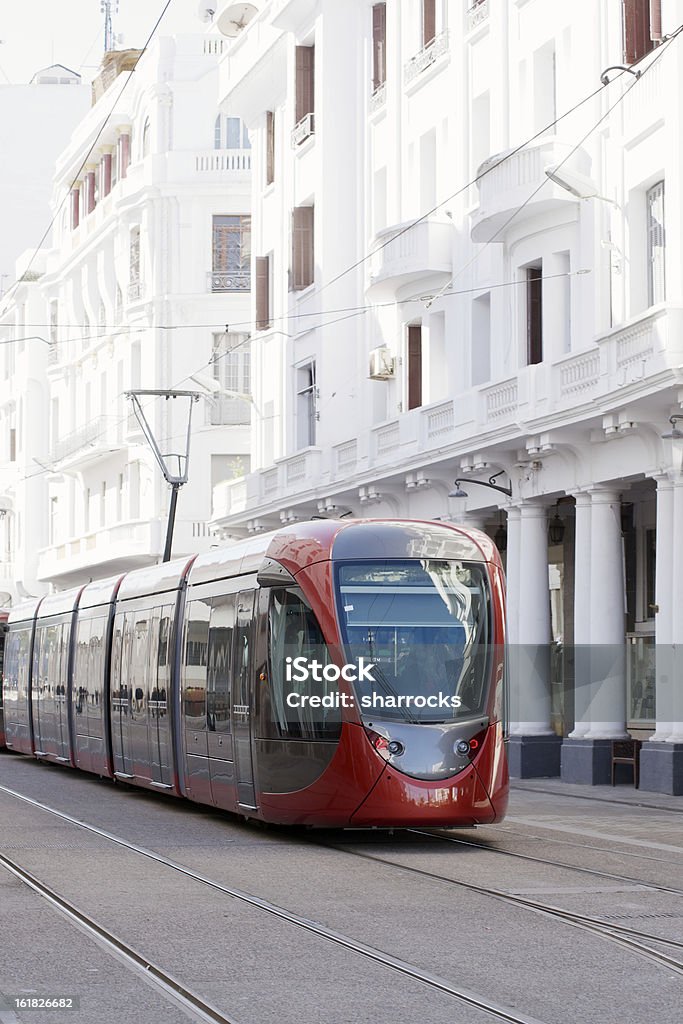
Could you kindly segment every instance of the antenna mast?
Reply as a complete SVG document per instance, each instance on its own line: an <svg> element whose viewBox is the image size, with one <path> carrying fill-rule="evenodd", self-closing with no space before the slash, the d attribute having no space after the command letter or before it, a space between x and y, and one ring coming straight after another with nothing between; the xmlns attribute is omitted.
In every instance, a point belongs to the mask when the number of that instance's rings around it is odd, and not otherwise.
<svg viewBox="0 0 683 1024"><path fill-rule="evenodd" d="M114 35L112 21L112 14L118 14L119 8L119 0L100 0L100 10L104 15L104 52L107 53L115 49L116 40Z"/></svg>

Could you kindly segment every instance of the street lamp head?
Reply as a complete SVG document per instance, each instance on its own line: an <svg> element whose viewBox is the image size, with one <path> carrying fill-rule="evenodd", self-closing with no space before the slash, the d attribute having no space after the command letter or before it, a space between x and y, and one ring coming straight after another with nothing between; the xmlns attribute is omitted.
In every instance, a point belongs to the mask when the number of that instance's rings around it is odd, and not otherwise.
<svg viewBox="0 0 683 1024"><path fill-rule="evenodd" d="M676 425L677 420L683 420L683 415L678 415L674 414L669 419L669 421L672 426L671 430L660 435L662 439L674 439L676 440L683 439L683 432Z"/></svg>
<svg viewBox="0 0 683 1024"><path fill-rule="evenodd" d="M464 498L468 497L468 493L462 489L460 485L461 481L457 479L454 481L455 489L450 491L448 495L449 498Z"/></svg>

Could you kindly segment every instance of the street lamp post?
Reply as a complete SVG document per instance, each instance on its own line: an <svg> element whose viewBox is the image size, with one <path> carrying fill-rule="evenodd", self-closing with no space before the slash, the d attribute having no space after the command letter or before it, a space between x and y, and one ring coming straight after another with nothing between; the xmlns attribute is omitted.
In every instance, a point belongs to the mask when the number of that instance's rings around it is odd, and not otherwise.
<svg viewBox="0 0 683 1024"><path fill-rule="evenodd" d="M137 389L126 392L126 397L132 400L134 412L139 424L166 481L172 487L164 552L162 562L170 561L178 495L180 487L187 482L188 477L192 413L193 405L205 394L195 391ZM140 396L163 397L167 400L183 398L188 399L188 411L185 453L162 453L152 431L140 402ZM177 472L172 471L172 460L176 460Z"/></svg>

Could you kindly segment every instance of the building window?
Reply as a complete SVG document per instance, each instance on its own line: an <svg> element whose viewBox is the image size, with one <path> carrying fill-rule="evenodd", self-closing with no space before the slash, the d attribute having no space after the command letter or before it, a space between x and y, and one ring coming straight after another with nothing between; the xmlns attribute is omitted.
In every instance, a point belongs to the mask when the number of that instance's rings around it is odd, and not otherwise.
<svg viewBox="0 0 683 1024"><path fill-rule="evenodd" d="M71 225L72 231L79 227L80 220L80 188L77 187L72 188L70 193L71 199Z"/></svg>
<svg viewBox="0 0 683 1024"><path fill-rule="evenodd" d="M241 118L233 116L224 116L219 114L216 119L214 129L214 149L250 149L251 145L246 125Z"/></svg>
<svg viewBox="0 0 683 1024"><path fill-rule="evenodd" d="M295 127L293 135L293 145L299 145L314 132L314 81L315 59L313 46L296 46L295 111Z"/></svg>
<svg viewBox="0 0 683 1024"><path fill-rule="evenodd" d="M266 141L265 154L266 158L265 169L265 183L267 187L275 181L275 115L273 111L266 111Z"/></svg>
<svg viewBox="0 0 683 1024"><path fill-rule="evenodd" d="M57 535L58 511L58 497L51 497L50 500L49 523L49 544L55 544Z"/></svg>
<svg viewBox="0 0 683 1024"><path fill-rule="evenodd" d="M251 217L247 215L239 215L233 216L217 215L213 217L211 290L215 292L238 291L248 291L250 287L251 232Z"/></svg>
<svg viewBox="0 0 683 1024"><path fill-rule="evenodd" d="M316 427L317 417L316 402L317 394L315 361L296 368L297 398L296 416L297 446L300 449L315 445L316 441Z"/></svg>
<svg viewBox="0 0 683 1024"><path fill-rule="evenodd" d="M148 117L145 121L142 134L142 156L143 158L150 154L151 150L151 125Z"/></svg>
<svg viewBox="0 0 683 1024"><path fill-rule="evenodd" d="M373 5L372 12L373 46L373 93L383 86L386 80L386 2Z"/></svg>
<svg viewBox="0 0 683 1024"><path fill-rule="evenodd" d="M248 424L251 418L251 357L249 335L235 333L225 334L214 335L212 363L214 379L223 392L234 392L235 395L217 393L211 404L210 421L212 425Z"/></svg>
<svg viewBox="0 0 683 1024"><path fill-rule="evenodd" d="M645 55L653 50L657 41L661 40L661 0L622 0L623 16L623 49L624 63L631 65L641 60Z"/></svg>
<svg viewBox="0 0 683 1024"><path fill-rule="evenodd" d="M526 267L526 329L527 351L527 365L534 365L542 362L543 358L542 302L542 266L539 262L537 266Z"/></svg>
<svg viewBox="0 0 683 1024"><path fill-rule="evenodd" d="M271 255L256 257L254 262L255 266L255 330L260 331L270 328L272 321L272 299L271 276Z"/></svg>
<svg viewBox="0 0 683 1024"><path fill-rule="evenodd" d="M50 316L49 339L51 345L56 346L58 342L59 326L59 305L58 300L52 300L50 303Z"/></svg>
<svg viewBox="0 0 683 1024"><path fill-rule="evenodd" d="M130 233L129 264L129 299L134 300L140 297L140 273L141 269L140 258L140 226L134 226Z"/></svg>
<svg viewBox="0 0 683 1024"><path fill-rule="evenodd" d="M100 501L100 527L104 527L106 519L106 496L107 486L105 481L101 482Z"/></svg>
<svg viewBox="0 0 683 1024"><path fill-rule="evenodd" d="M309 206L294 207L292 221L292 253L291 290L303 290L314 282L314 206Z"/></svg>
<svg viewBox="0 0 683 1024"><path fill-rule="evenodd" d="M84 533L88 533L90 530L90 512L91 492L90 488L87 488L84 493L83 521L84 527Z"/></svg>
<svg viewBox="0 0 683 1024"><path fill-rule="evenodd" d="M653 305L664 301L666 297L665 266L664 194L664 182L660 181L647 191L646 199L647 211L648 305Z"/></svg>
<svg viewBox="0 0 683 1024"><path fill-rule="evenodd" d="M9 429L9 442L8 446L9 450L9 462L16 462L17 450L17 432L15 427L11 426Z"/></svg>
<svg viewBox="0 0 683 1024"><path fill-rule="evenodd" d="M408 328L407 389L407 406L408 410L422 406L422 365L423 361L422 342L422 324L410 324Z"/></svg>
<svg viewBox="0 0 683 1024"><path fill-rule="evenodd" d="M422 46L426 47L432 43L436 36L436 0L422 0L421 7Z"/></svg>

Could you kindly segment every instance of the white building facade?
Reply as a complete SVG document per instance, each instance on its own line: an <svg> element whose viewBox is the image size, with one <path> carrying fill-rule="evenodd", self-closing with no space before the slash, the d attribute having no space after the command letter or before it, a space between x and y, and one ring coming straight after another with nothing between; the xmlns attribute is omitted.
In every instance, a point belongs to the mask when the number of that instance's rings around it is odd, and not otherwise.
<svg viewBox="0 0 683 1024"><path fill-rule="evenodd" d="M559 775L571 782L609 782L613 740L640 739L641 787L683 794L683 620L675 612L683 574L683 545L674 526L683 516L683 449L674 429L683 406L682 258L683 42L671 36L683 22L681 0L580 0L564 7L548 0L409 0L405 2L257 0L251 5L219 3L212 32L223 31L229 44L220 64L220 105L247 121L253 144L254 397L252 471L214 489L214 521L224 535L244 535L318 513L456 520L485 528L506 552L511 650L511 769L516 776Z"/></svg>
<svg viewBox="0 0 683 1024"><path fill-rule="evenodd" d="M10 566L15 579L31 579L30 593L62 588L161 560L164 549L170 492L125 394L134 390L192 391L205 396L192 403L192 427L188 482L180 490L172 551L174 557L203 550L217 541L209 526L212 484L249 469L250 146L241 121L218 114L216 95L221 41L194 36L157 39L131 73L139 55L135 50L109 53L93 89L94 104L57 162L53 201L56 219L54 245L33 264L33 302L43 306L17 312L20 294L4 312L6 349L17 353L2 386L7 396L20 396L30 352L32 374L41 380L40 414L14 397L12 447L6 446L5 467L16 479L10 492L15 519L35 514L29 549L18 554L30 563ZM139 399L162 454L185 454L188 400L144 395ZM33 506L17 492L30 481L39 498ZM183 463L174 459L172 472L182 471ZM15 469L24 451L27 465Z"/></svg>
<svg viewBox="0 0 683 1024"><path fill-rule="evenodd" d="M81 81L80 75L60 65L54 65L36 74L28 84L0 84L0 297L15 283L15 262L32 241L36 246L51 221L50 202L55 159L66 144L73 129L87 111L90 101L90 87Z"/></svg>

